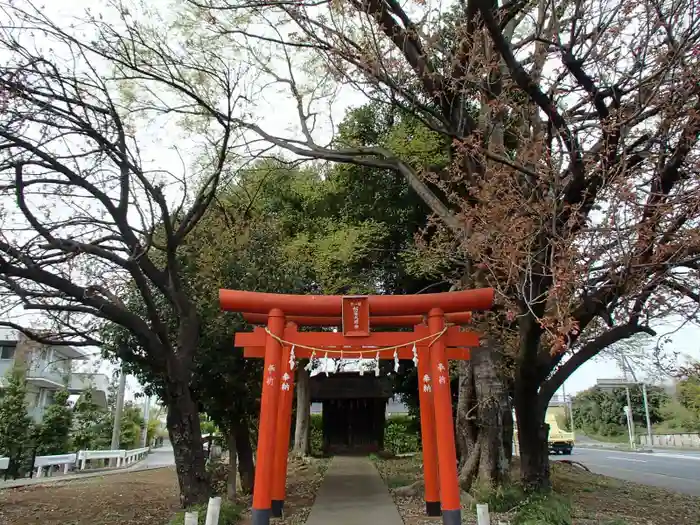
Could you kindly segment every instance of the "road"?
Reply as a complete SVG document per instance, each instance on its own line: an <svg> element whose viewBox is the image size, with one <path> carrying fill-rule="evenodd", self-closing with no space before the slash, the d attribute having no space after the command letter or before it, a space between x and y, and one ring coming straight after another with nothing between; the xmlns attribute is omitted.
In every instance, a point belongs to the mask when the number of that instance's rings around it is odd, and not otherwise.
<svg viewBox="0 0 700 525"><path fill-rule="evenodd" d="M144 470L156 468L173 466L175 465L173 449L170 444L167 444L162 447L152 449L145 459L139 462L130 469L134 470Z"/></svg>
<svg viewBox="0 0 700 525"><path fill-rule="evenodd" d="M651 453L631 452L593 448L575 447L571 456L551 456L553 460L569 459L580 462L589 468L592 472L637 483L660 487L669 490L697 496L700 496L700 453L662 450L658 450Z"/></svg>

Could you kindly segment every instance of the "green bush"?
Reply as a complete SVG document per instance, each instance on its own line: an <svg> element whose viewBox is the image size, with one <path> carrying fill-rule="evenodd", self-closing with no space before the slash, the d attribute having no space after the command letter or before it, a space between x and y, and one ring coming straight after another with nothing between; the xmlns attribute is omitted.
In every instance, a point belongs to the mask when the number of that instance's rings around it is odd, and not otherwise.
<svg viewBox="0 0 700 525"><path fill-rule="evenodd" d="M655 426L656 433L673 433L694 432L700 430L700 419L697 414L681 404L678 400L673 399L662 407L663 422Z"/></svg>
<svg viewBox="0 0 700 525"><path fill-rule="evenodd" d="M416 432L414 419L406 416L396 416L390 418L386 421L384 437L384 449L394 454L399 454L416 452L420 452L420 443L419 434ZM312 455L323 455L323 437L322 414L312 414L310 418L310 446Z"/></svg>
<svg viewBox="0 0 700 525"><path fill-rule="evenodd" d="M222 501L222 503L218 525L234 525L238 523L241 517L242 511L242 507L228 501ZM204 525L205 523L207 508L207 504L203 504L193 506L187 509L188 512L198 511L198 525ZM184 519L185 511L180 511L170 520L169 525L184 525Z"/></svg>
<svg viewBox="0 0 700 525"><path fill-rule="evenodd" d="M525 502L521 505L516 514L513 521L513 525L572 525L571 509L571 505L568 499L554 493L549 493L545 494L534 494Z"/></svg>
<svg viewBox="0 0 700 525"><path fill-rule="evenodd" d="M322 414L312 414L310 417L310 447L312 455L323 455L323 437Z"/></svg>
<svg viewBox="0 0 700 525"><path fill-rule="evenodd" d="M405 416L397 416L388 419L386 422L384 437L384 449L395 454L400 454L416 452L420 450L420 442L419 437L413 427L413 419Z"/></svg>

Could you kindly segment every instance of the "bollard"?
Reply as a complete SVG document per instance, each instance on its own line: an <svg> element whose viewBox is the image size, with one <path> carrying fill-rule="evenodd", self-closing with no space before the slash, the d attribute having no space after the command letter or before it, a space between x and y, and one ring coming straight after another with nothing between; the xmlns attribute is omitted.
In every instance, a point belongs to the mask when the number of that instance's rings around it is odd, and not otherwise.
<svg viewBox="0 0 700 525"><path fill-rule="evenodd" d="M476 504L477 520L477 525L490 525L490 518L487 504Z"/></svg>
<svg viewBox="0 0 700 525"><path fill-rule="evenodd" d="M209 499L206 517L205 525L218 525L221 506L221 497L213 497Z"/></svg>
<svg viewBox="0 0 700 525"><path fill-rule="evenodd" d="M192 512L186 512L185 514L184 525L198 525L198 513L199 512L196 511Z"/></svg>

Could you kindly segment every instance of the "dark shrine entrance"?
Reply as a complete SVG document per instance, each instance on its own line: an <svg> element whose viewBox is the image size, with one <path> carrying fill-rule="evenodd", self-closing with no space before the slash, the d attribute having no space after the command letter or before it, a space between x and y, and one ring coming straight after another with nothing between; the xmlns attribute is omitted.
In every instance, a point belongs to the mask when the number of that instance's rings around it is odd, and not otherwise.
<svg viewBox="0 0 700 525"><path fill-rule="evenodd" d="M328 454L366 454L383 450L387 400L392 396L391 381L388 377L375 377L374 374L361 376L357 373L341 373L327 377L321 373L310 380L312 402L322 402L323 453Z"/></svg>

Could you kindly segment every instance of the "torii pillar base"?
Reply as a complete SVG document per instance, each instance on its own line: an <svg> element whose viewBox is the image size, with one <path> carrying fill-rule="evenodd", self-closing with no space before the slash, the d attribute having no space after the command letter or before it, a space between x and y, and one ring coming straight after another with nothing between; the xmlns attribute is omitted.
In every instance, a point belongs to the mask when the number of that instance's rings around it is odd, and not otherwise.
<svg viewBox="0 0 700 525"><path fill-rule="evenodd" d="M257 509L253 508L251 514L251 525L269 525L270 523L271 514L270 509Z"/></svg>

